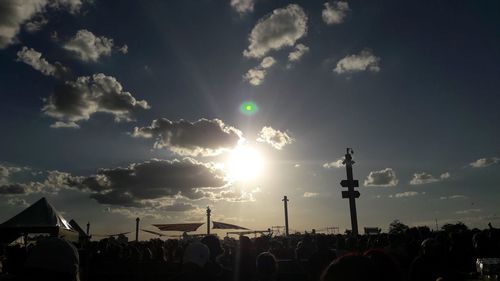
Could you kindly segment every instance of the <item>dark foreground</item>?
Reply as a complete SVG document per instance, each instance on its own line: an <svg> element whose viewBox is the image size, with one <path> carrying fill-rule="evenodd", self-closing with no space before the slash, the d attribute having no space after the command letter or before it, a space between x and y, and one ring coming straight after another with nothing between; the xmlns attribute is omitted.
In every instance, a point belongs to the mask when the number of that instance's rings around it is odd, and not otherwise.
<svg viewBox="0 0 500 281"><path fill-rule="evenodd" d="M36 246L30 245L27 250L21 246L3 246L1 254L1 266L0 280L77 280L77 275L82 281L91 280L121 281L134 280L236 280L248 281L259 280L395 280L425 281L430 280L497 280L498 270L495 260L489 260L493 265L483 265L481 277L476 262L478 258L500 258L500 230L493 228L486 230L468 229L461 223L439 232L432 232L427 228L393 229L390 234L352 237L345 235L303 234L292 235L287 238L264 236L251 239L242 235L238 240L227 238L220 240L214 236L207 236L199 240L164 240L157 239L137 243L111 238L90 242L83 242L74 246L58 238L43 238Z"/></svg>

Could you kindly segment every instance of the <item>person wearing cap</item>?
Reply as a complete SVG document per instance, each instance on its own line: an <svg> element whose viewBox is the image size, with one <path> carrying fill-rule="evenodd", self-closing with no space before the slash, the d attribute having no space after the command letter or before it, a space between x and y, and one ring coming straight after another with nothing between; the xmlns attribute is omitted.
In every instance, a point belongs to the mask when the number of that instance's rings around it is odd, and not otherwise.
<svg viewBox="0 0 500 281"><path fill-rule="evenodd" d="M211 280L209 275L206 272L204 268L209 259L210 255L209 248L205 244L198 242L193 242L188 245L184 251L182 271L174 280L185 281L190 281Z"/></svg>

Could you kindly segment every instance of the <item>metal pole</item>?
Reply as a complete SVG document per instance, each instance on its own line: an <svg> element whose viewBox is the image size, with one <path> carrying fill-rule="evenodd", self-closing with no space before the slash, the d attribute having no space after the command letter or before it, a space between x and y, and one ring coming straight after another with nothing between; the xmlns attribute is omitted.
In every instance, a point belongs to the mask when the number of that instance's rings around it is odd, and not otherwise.
<svg viewBox="0 0 500 281"><path fill-rule="evenodd" d="M139 236L139 225L140 219L138 216L136 219L136 230L135 241L138 242Z"/></svg>
<svg viewBox="0 0 500 281"><path fill-rule="evenodd" d="M86 233L88 237L90 233L89 234L90 228L90 222L88 222L87 224Z"/></svg>
<svg viewBox="0 0 500 281"><path fill-rule="evenodd" d="M207 235L210 235L210 224L211 210L208 205L207 208L206 212L207 216Z"/></svg>
<svg viewBox="0 0 500 281"><path fill-rule="evenodd" d="M354 186L350 185L348 187L348 191L350 195L349 198L350 213L351 217L352 235L357 236L358 234L358 230L357 213L356 208L355 197L353 196L354 192ZM347 152L345 155L345 159L347 178L348 181L353 181L353 174L352 165L355 161L352 161L352 157L349 151L351 149L349 148L348 147Z"/></svg>
<svg viewBox="0 0 500 281"><path fill-rule="evenodd" d="M284 203L285 222L285 235L288 236L289 236L289 229L288 216L288 212L287 203L289 200L288 201L287 196L284 196L283 200L282 200Z"/></svg>

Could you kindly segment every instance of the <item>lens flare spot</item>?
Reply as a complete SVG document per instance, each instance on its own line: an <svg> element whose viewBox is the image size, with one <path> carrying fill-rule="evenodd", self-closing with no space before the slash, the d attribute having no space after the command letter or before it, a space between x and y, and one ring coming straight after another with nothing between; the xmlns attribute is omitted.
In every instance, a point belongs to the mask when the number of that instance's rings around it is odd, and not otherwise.
<svg viewBox="0 0 500 281"><path fill-rule="evenodd" d="M243 102L240 107L240 112L245 115L252 115L258 112L258 107L254 102L250 101L245 101L247 102Z"/></svg>

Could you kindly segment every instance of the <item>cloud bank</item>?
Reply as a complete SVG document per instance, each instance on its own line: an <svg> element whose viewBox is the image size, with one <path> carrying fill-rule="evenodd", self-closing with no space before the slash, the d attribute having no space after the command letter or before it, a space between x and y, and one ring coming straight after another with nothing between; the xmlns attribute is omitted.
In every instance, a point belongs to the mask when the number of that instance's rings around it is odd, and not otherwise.
<svg viewBox="0 0 500 281"><path fill-rule="evenodd" d="M67 81L57 86L52 95L44 101L44 105L42 109L43 113L58 120L52 127L56 128L69 127L78 127L77 122L87 120L94 114L98 112L108 113L114 116L115 121L132 121L137 111L149 109L150 107L145 100L138 100L132 96L130 92L124 92L121 84L113 77L100 73L89 76L78 77L75 81Z"/></svg>
<svg viewBox="0 0 500 281"><path fill-rule="evenodd" d="M81 60L85 62L97 62L101 57L110 56L114 47L114 40L103 36L96 36L91 32L85 29L83 29L78 31L70 40L63 45L63 48L73 53ZM125 45L121 47L117 47L118 51L124 54L128 53L128 47L129 46Z"/></svg>
<svg viewBox="0 0 500 281"><path fill-rule="evenodd" d="M143 138L155 138L154 148L166 148L175 153L180 155L199 156L209 156L216 155L233 148L243 139L241 131L233 127L226 125L222 120L216 119L209 120L203 119L193 122L183 120L175 121L171 121L164 118L152 120L151 125L146 127L135 127L132 136Z"/></svg>
<svg viewBox="0 0 500 281"><path fill-rule="evenodd" d="M78 13L85 2L81 0L4 0L0 2L0 50L18 41L17 36L21 28L21 26L25 24L27 31L32 32L39 30L42 26L46 24L47 20L44 15L48 7L49 8L68 11L73 14ZM39 17L36 20L30 21L33 17Z"/></svg>

